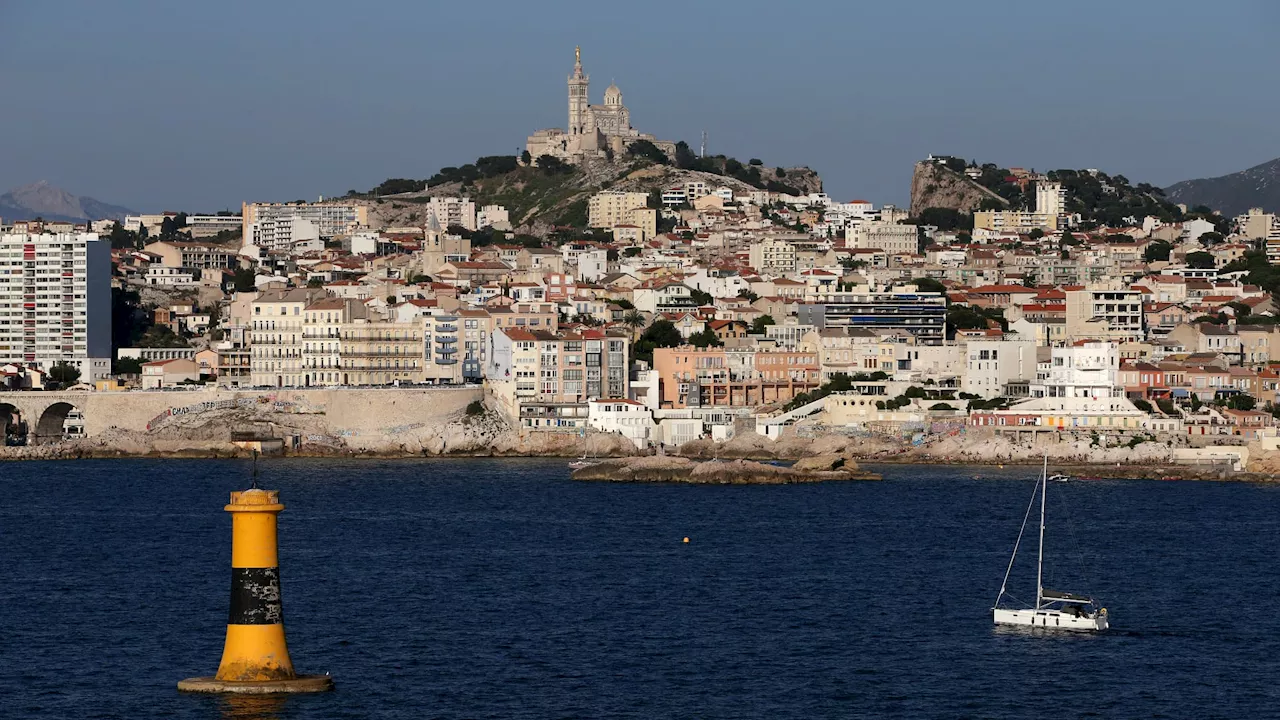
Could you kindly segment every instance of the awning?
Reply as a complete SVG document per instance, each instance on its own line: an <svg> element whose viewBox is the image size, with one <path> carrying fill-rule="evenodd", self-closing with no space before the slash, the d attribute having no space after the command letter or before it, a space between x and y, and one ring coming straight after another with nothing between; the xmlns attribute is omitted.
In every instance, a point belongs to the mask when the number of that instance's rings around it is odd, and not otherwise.
<svg viewBox="0 0 1280 720"><path fill-rule="evenodd" d="M1178 388L1174 388L1171 392L1172 396L1177 397L1189 397L1189 391L1185 389Z"/></svg>

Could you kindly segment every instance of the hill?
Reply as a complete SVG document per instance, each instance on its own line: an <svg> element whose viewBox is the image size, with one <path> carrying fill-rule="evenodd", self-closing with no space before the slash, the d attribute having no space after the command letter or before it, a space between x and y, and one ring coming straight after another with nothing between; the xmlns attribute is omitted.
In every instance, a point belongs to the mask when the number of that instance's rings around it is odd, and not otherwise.
<svg viewBox="0 0 1280 720"><path fill-rule="evenodd" d="M1206 206L1214 208L1230 218L1245 213L1251 208L1260 207L1269 212L1280 212L1280 157L1248 169L1219 177L1182 181L1165 189L1166 196L1172 201L1190 206Z"/></svg>
<svg viewBox="0 0 1280 720"><path fill-rule="evenodd" d="M957 158L940 157L917 163L912 182L911 216L929 221L948 217L959 227L972 223L971 214L978 210L1033 210L1035 205L1035 182L1021 179L1011 170L990 163L980 165ZM1149 215L1167 222L1181 219L1183 212L1160 189L1146 183L1132 185L1126 177L1093 170L1058 169L1043 173L1049 181L1061 183L1066 193L1065 209L1068 213L1079 214L1086 225L1120 227Z"/></svg>
<svg viewBox="0 0 1280 720"><path fill-rule="evenodd" d="M0 197L0 217L6 221L25 220L40 218L53 221L82 222L89 220L112 219L122 220L126 214L134 214L134 210L105 203L89 197L77 196L43 181L12 189Z"/></svg>
<svg viewBox="0 0 1280 720"><path fill-rule="evenodd" d="M468 196L479 206L494 204L506 206L515 232L545 237L557 226L586 227L589 196L604 189L651 193L655 202L663 190L692 181L704 181L710 188L725 186L742 193L764 188L795 195L822 191L821 177L808 168L780 168L742 163L722 156L696 159L698 168L680 167L665 158L630 156L615 161L595 160L580 166L545 161L541 166L519 166L514 156L489 156L461 168L444 168L429 180L391 179L365 194L348 194L348 198L364 198L371 207L370 220L374 225L399 226L421 225L425 220L424 204L433 196Z"/></svg>

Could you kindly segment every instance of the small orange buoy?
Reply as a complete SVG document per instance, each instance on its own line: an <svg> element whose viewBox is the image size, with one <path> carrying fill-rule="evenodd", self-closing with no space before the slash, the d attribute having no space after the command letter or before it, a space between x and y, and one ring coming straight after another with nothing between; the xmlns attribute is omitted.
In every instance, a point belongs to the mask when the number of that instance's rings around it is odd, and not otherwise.
<svg viewBox="0 0 1280 720"><path fill-rule="evenodd" d="M683 541L684 544L688 544L690 541L691 540L687 537L685 537L684 536Z"/></svg>

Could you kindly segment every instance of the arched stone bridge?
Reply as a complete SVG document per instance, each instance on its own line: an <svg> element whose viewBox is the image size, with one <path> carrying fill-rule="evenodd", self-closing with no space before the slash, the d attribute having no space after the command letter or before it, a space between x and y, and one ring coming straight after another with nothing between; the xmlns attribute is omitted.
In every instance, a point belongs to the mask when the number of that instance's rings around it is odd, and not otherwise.
<svg viewBox="0 0 1280 720"><path fill-rule="evenodd" d="M161 427L171 417L228 408L240 404L275 403L286 406L299 406L324 415L326 423L335 432L374 432L395 424L440 422L483 396L483 390L477 386L442 388L290 389L255 391L205 389L192 391L74 392L0 392L0 425L8 436L25 435L28 445L55 442L67 437L67 429L91 438L112 428L145 432Z"/></svg>

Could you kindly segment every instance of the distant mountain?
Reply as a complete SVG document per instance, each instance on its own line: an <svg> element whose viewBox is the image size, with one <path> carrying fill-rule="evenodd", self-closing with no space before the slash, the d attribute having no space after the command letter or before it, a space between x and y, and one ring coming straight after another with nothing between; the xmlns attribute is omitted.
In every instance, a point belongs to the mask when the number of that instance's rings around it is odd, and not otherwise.
<svg viewBox="0 0 1280 720"><path fill-rule="evenodd" d="M1177 183L1165 189L1167 199L1176 203L1182 203L1188 206L1205 205L1229 217L1242 214L1254 207L1260 207L1269 212L1280 212L1280 157L1240 172L1213 178L1189 180Z"/></svg>
<svg viewBox="0 0 1280 720"><path fill-rule="evenodd" d="M125 215L137 213L130 209L105 203L92 198L77 196L43 181L14 189L0 196L0 219L7 222L40 218L53 221L83 222L88 220L123 219Z"/></svg>

